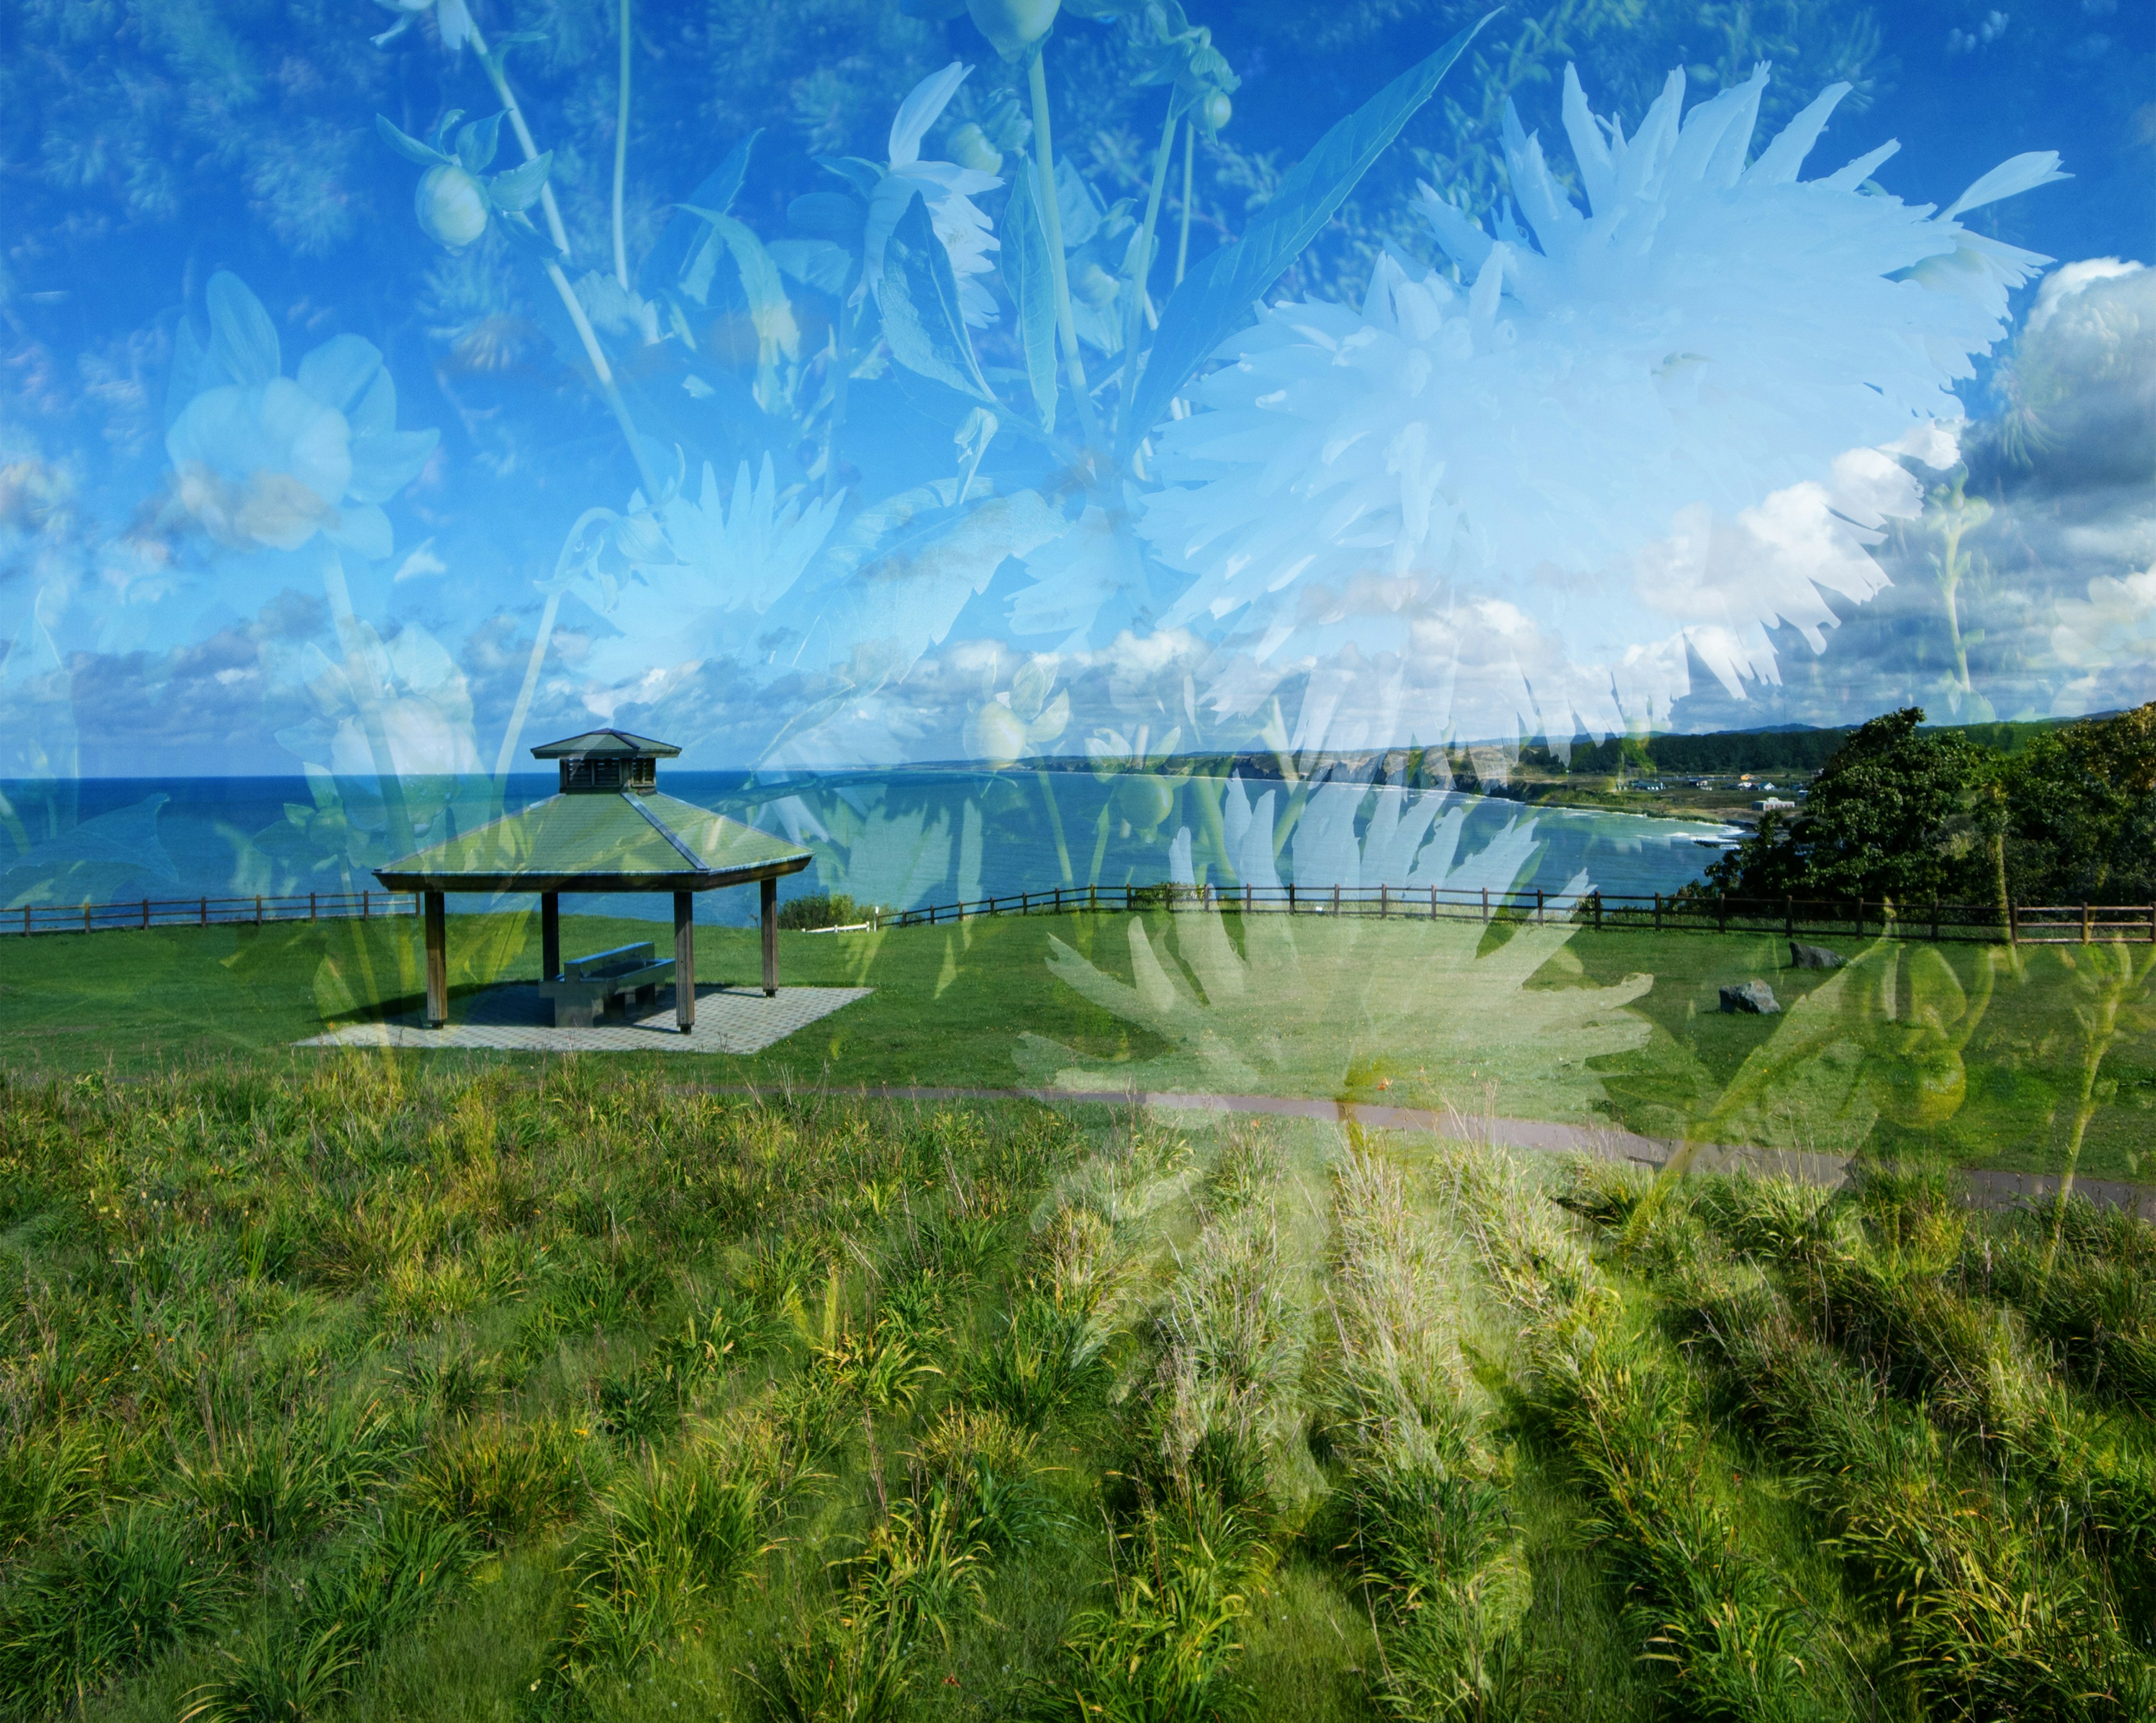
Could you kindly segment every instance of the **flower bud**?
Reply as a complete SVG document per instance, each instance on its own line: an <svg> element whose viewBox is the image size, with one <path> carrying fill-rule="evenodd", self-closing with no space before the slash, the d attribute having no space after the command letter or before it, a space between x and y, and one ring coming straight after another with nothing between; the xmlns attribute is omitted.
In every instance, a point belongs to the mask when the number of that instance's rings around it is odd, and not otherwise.
<svg viewBox="0 0 2156 1723"><path fill-rule="evenodd" d="M1116 795L1122 813L1140 837L1150 838L1173 810L1176 787L1168 778L1150 773L1126 775L1119 782Z"/></svg>
<svg viewBox="0 0 2156 1723"><path fill-rule="evenodd" d="M460 249L479 238L487 226L490 211L485 192L475 179L460 166L445 164L429 168L420 180L414 204L419 224L429 236L450 249Z"/></svg>
<svg viewBox="0 0 2156 1723"><path fill-rule="evenodd" d="M1216 90L1206 97L1199 110L1200 123L1209 135L1216 134L1228 124L1232 115L1233 110L1231 100L1224 92Z"/></svg>
<svg viewBox="0 0 2156 1723"><path fill-rule="evenodd" d="M970 756L998 767L1009 765L1023 757L1028 745L1028 726L1009 705L993 700L980 706L968 721L964 741Z"/></svg>
<svg viewBox="0 0 2156 1723"><path fill-rule="evenodd" d="M1006 62L1018 62L1027 50L1045 37L1053 25L1060 0L968 0L968 10L976 25Z"/></svg>
<svg viewBox="0 0 2156 1723"><path fill-rule="evenodd" d="M952 131L946 143L949 159L962 167L989 174L1000 173L1003 158L1001 153L989 142L979 124L968 121Z"/></svg>
<svg viewBox="0 0 2156 1723"><path fill-rule="evenodd" d="M1089 259L1070 274L1070 291L1088 306L1097 309L1106 306L1114 300L1118 290L1118 282L1098 262Z"/></svg>

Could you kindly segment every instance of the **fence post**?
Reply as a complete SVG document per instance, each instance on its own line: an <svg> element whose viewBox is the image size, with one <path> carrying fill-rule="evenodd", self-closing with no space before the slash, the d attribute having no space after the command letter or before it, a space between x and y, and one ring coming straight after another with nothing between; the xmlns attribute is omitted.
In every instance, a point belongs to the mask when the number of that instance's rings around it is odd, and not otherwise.
<svg viewBox="0 0 2156 1723"><path fill-rule="evenodd" d="M26 905L23 910L23 931L24 936L28 936L32 930L32 908Z"/></svg>
<svg viewBox="0 0 2156 1723"><path fill-rule="evenodd" d="M1938 943L1940 922L1939 910L1939 902L1935 895L1932 904L1931 923L1931 940L1933 944Z"/></svg>
<svg viewBox="0 0 2156 1723"><path fill-rule="evenodd" d="M1434 922L1438 917L1439 911L1438 900L1438 888L1434 885L1430 887L1430 918Z"/></svg>
<svg viewBox="0 0 2156 1723"><path fill-rule="evenodd" d="M311 891L309 895L310 910L309 919L311 923L318 919L318 910L317 894Z"/></svg>
<svg viewBox="0 0 2156 1723"><path fill-rule="evenodd" d="M1793 894L1785 894L1785 936L1794 940L1794 924Z"/></svg>
<svg viewBox="0 0 2156 1723"><path fill-rule="evenodd" d="M1245 915L1251 913L1254 908L1254 891L1250 884L1246 881L1243 888L1243 909Z"/></svg>
<svg viewBox="0 0 2156 1723"><path fill-rule="evenodd" d="M150 925L150 917L149 901L146 896L141 904L141 925L143 929L146 930Z"/></svg>
<svg viewBox="0 0 2156 1723"><path fill-rule="evenodd" d="M1860 939L1863 936L1864 916L1863 900L1860 895L1856 900L1855 918L1855 936Z"/></svg>
<svg viewBox="0 0 2156 1723"><path fill-rule="evenodd" d="M1092 910L1097 912L1098 903L1097 889L1097 882L1089 883L1089 908Z"/></svg>
<svg viewBox="0 0 2156 1723"><path fill-rule="evenodd" d="M2008 904L2007 929L2010 946L2018 946L2018 902L2010 898Z"/></svg>
<svg viewBox="0 0 2156 1723"><path fill-rule="evenodd" d="M1543 925L1545 918L1546 894L1543 888L1537 887L1537 905L1536 921L1537 926Z"/></svg>
<svg viewBox="0 0 2156 1723"><path fill-rule="evenodd" d="M370 920L371 910L371 891L362 890L362 920Z"/></svg>
<svg viewBox="0 0 2156 1723"><path fill-rule="evenodd" d="M198 925L205 927L208 925L207 913L207 899L205 895L200 900L198 906Z"/></svg>
<svg viewBox="0 0 2156 1723"><path fill-rule="evenodd" d="M1486 885L1481 889L1481 920L1484 926L1488 926L1491 917L1488 889Z"/></svg>
<svg viewBox="0 0 2156 1723"><path fill-rule="evenodd" d="M1339 913L1341 906L1341 885L1336 881L1332 889L1332 910L1336 915Z"/></svg>
<svg viewBox="0 0 2156 1723"><path fill-rule="evenodd" d="M1380 919L1389 919L1389 885L1381 881L1380 892Z"/></svg>
<svg viewBox="0 0 2156 1723"><path fill-rule="evenodd" d="M1599 888L1593 892L1591 899L1594 910L1594 925L1598 932L1603 928L1603 908L1601 891Z"/></svg>
<svg viewBox="0 0 2156 1723"><path fill-rule="evenodd" d="M254 899L255 909L254 924L258 926L263 924L263 897L258 894Z"/></svg>
<svg viewBox="0 0 2156 1723"><path fill-rule="evenodd" d="M1725 891L1717 895L1718 932L1726 934L1727 924L1727 896Z"/></svg>
<svg viewBox="0 0 2156 1723"><path fill-rule="evenodd" d="M2086 946L2091 943L2092 924L2092 911L2090 903L2085 899L2082 908L2082 943Z"/></svg>
<svg viewBox="0 0 2156 1723"><path fill-rule="evenodd" d="M1654 895L1654 926L1656 932L1662 931L1662 920L1663 905L1662 895L1658 890Z"/></svg>
<svg viewBox="0 0 2156 1723"><path fill-rule="evenodd" d="M92 905L86 900L83 907L84 932L88 933L92 931Z"/></svg>

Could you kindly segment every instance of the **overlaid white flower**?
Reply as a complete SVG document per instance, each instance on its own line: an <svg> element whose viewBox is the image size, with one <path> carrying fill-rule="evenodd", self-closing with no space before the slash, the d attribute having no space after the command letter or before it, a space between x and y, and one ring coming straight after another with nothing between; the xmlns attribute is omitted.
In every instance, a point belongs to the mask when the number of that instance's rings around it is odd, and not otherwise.
<svg viewBox="0 0 2156 1723"><path fill-rule="evenodd" d="M917 194L925 202L934 232L949 256L965 320L974 326L990 326L998 318L994 300L980 279L993 269L988 254L999 248L988 216L971 201L971 194L989 191L1003 182L996 174L940 161L922 161L920 152L922 139L973 69L956 62L918 84L901 103L890 131L888 169L871 195L864 238L866 262L865 286L879 281L886 244L908 203Z"/></svg>
<svg viewBox="0 0 2156 1723"><path fill-rule="evenodd" d="M370 38L377 47L385 46L408 32L418 18L433 11L443 46L453 53L459 51L474 33L473 20L464 0L375 0L375 3L395 16L397 22L388 30Z"/></svg>
<svg viewBox="0 0 2156 1723"><path fill-rule="evenodd" d="M679 495L660 505L656 513L682 569L666 578L686 583L698 603L761 613L793 585L828 537L842 507L843 497L814 498L801 491L781 501L772 457L767 453L754 479L746 459L738 465L730 500L721 497L711 463L703 465L701 490L695 501Z"/></svg>
<svg viewBox="0 0 2156 1723"><path fill-rule="evenodd" d="M357 623L360 649L354 660L335 664L311 644L302 654L302 672L321 719L306 730L284 732L279 738L309 762L343 777L368 778L381 768L367 730L377 720L388 749L391 768L399 778L470 775L484 770L476 743L470 689L465 678L445 649L424 629L408 623L385 643L368 624ZM354 686L355 674L367 678L370 686Z"/></svg>
<svg viewBox="0 0 2156 1723"><path fill-rule="evenodd" d="M220 271L208 285L214 336L196 375L203 386L177 417L166 437L177 502L219 542L237 548L298 549L319 533L369 559L388 556L393 546L390 524L379 505L414 479L435 446L438 433L395 431L396 391L377 349L357 336L338 335L304 356L294 380L280 377L278 336L261 304L235 276Z"/></svg>
<svg viewBox="0 0 2156 1723"><path fill-rule="evenodd" d="M1468 286L1393 254L1379 259L1363 307L1294 303L1267 308L1195 393L1204 410L1163 432L1161 473L1180 485L1152 499L1142 529L1165 561L1195 577L1166 621L1244 616L1244 649L1261 661L1286 645L1325 656L1356 640L1372 654L1419 628L1440 654L1465 631L1468 673L1492 650L1552 683L1554 665L1573 666L1604 708L1629 652L1661 653L1681 679L1686 630L1698 631L1734 674L1757 674L1768 625L1787 620L1813 633L1833 621L1820 588L1860 599L1881 582L1851 570L1887 513L1913 511L1914 490L1875 449L1962 411L1950 388L2004 331L2007 293L2043 259L1967 230L1962 212L2060 177L2052 153L2014 157L1941 213L1862 189L1892 144L1810 182L1796 172L1847 85L1831 86L1747 164L1765 68L1681 118L1683 75L1675 73L1633 136L1594 116L1568 70L1563 115L1590 208L1574 206L1508 109L1505 156L1530 234L1505 216L1493 237L1424 188L1419 208ZM1829 518L1843 491L1858 499L1851 531Z"/></svg>

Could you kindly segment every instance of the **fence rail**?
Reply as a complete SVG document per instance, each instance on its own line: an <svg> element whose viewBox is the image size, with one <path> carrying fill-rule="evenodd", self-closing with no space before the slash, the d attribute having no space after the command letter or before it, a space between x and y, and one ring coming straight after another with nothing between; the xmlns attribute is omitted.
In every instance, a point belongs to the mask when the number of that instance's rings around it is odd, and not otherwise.
<svg viewBox="0 0 2156 1723"><path fill-rule="evenodd" d="M1082 910L1194 910L1425 920L1581 924L1598 928L1843 934L1859 938L1888 931L1940 941L2087 943L2115 940L2156 943L2156 905L2011 905L2003 918L1997 905L1933 902L1910 905L1879 899L1742 898L1692 890L1671 894L1565 893L1539 889L1501 891L1415 886L1214 888L1165 885L1051 888L876 915L871 926L932 926L979 915L1070 913Z"/></svg>
<svg viewBox="0 0 2156 1723"><path fill-rule="evenodd" d="M1166 910L1540 924L1573 923L1601 929L1844 934L1856 937L1891 931L1932 940L2041 944L2156 943L2156 905L2012 905L2004 919L1995 905L1941 903L1897 905L1888 900L1742 898L1692 891L1670 894L1465 890L1419 886L1214 888L1158 884L1151 885L1058 887L873 915L870 927L933 926L983 915ZM418 913L413 894L362 892L125 900L102 904L27 905L0 910L0 935L84 932L162 927L407 917Z"/></svg>
<svg viewBox="0 0 2156 1723"><path fill-rule="evenodd" d="M163 926L223 925L403 917L416 914L418 902L413 894L368 893L320 893L128 900L100 904L25 905L0 910L0 934L17 935L139 930Z"/></svg>

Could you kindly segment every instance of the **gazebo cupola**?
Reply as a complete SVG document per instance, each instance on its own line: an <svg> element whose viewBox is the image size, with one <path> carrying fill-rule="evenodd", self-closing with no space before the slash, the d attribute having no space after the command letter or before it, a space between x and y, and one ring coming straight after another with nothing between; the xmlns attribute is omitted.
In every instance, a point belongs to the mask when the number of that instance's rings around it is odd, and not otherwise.
<svg viewBox="0 0 2156 1723"><path fill-rule="evenodd" d="M656 761L679 756L681 750L676 746L611 729L601 729L531 749L534 757L558 762L560 792L564 794L595 794L630 792L647 796L656 792Z"/></svg>

